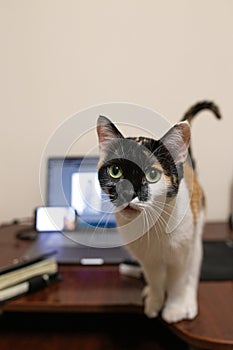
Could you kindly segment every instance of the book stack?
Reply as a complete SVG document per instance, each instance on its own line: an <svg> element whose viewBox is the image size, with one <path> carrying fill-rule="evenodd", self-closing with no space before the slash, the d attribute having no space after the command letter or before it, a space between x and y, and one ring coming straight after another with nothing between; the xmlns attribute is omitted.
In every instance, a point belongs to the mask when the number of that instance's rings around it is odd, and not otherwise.
<svg viewBox="0 0 233 350"><path fill-rule="evenodd" d="M0 270L0 304L6 301L14 298L18 296L27 294L38 290L48 286L52 283L61 279L58 270L58 264L55 258L44 255L31 260L8 266Z"/></svg>

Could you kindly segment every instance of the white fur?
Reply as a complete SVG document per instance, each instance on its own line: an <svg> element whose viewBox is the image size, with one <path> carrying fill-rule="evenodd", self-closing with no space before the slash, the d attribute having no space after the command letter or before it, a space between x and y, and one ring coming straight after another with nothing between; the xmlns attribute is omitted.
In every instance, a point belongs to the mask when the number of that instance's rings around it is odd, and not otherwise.
<svg viewBox="0 0 233 350"><path fill-rule="evenodd" d="M134 200L132 206L140 208L141 213L132 217L128 214L123 212L115 214L119 230L128 248L132 254L142 265L147 285L144 289L142 295L144 299L144 305L145 314L149 317L156 317L160 311L163 319L169 323L179 321L183 319L193 319L198 313L197 291L202 257L202 231L204 220L204 214L201 210L196 227L194 226L192 214L189 203L189 194L184 180L182 180L179 189L179 193L177 197L173 199L168 199L164 202L163 209L156 214L156 201L154 204L154 210L149 209L153 203L145 204L140 203ZM162 193L161 188L154 189L154 193Z"/></svg>

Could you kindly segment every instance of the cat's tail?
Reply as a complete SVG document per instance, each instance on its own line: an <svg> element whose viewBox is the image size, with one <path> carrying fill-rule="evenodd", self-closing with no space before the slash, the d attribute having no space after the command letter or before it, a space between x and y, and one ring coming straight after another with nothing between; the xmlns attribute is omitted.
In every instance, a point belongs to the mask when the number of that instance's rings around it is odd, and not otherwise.
<svg viewBox="0 0 233 350"><path fill-rule="evenodd" d="M204 110L208 110L212 112L218 120L222 118L219 108L214 102L210 101L201 101L191 106L185 113L181 121L186 121L186 120L191 124L192 121L195 116L200 112ZM192 163L192 165L194 169L196 168L195 163L195 161L192 154L191 145L189 147L189 153Z"/></svg>
<svg viewBox="0 0 233 350"><path fill-rule="evenodd" d="M185 113L181 121L185 121L186 119L191 125L191 122L196 115L200 112L204 110L207 110L212 111L216 118L221 119L222 116L221 115L219 108L214 102L210 101L201 101L191 106Z"/></svg>

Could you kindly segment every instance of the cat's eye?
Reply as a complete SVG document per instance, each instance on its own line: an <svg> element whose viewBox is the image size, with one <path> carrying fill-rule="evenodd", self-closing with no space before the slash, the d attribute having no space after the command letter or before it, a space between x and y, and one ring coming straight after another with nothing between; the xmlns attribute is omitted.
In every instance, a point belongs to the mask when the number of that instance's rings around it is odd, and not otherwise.
<svg viewBox="0 0 233 350"><path fill-rule="evenodd" d="M159 181L161 177L161 172L158 170L154 168L150 168L150 169L146 171L145 176L146 176L146 180L151 183L155 183Z"/></svg>
<svg viewBox="0 0 233 350"><path fill-rule="evenodd" d="M107 168L109 174L112 178L117 179L121 177L122 176L122 172L121 168L118 165L114 164L116 165L109 166L108 169Z"/></svg>

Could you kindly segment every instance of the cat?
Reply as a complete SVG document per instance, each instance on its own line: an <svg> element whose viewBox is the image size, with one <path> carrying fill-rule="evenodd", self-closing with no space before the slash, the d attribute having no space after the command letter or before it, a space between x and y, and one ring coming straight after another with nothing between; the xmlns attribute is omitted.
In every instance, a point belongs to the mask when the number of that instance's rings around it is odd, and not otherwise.
<svg viewBox="0 0 233 350"><path fill-rule="evenodd" d="M212 111L217 118L222 118L219 109L212 101L201 101L189 108L180 122L174 125L158 140L146 137L124 137L111 120L104 116L99 116L97 123L97 131L100 157L98 167L98 177L101 188L109 197L113 204L118 229L129 251L142 267L146 285L141 293L144 301L144 314L150 318L154 318L161 314L162 319L169 323L195 318L198 313L198 301L197 297L198 285L203 254L202 235L205 219L206 198L198 179L191 150L190 141L191 134L190 125L194 116L205 109Z"/></svg>

